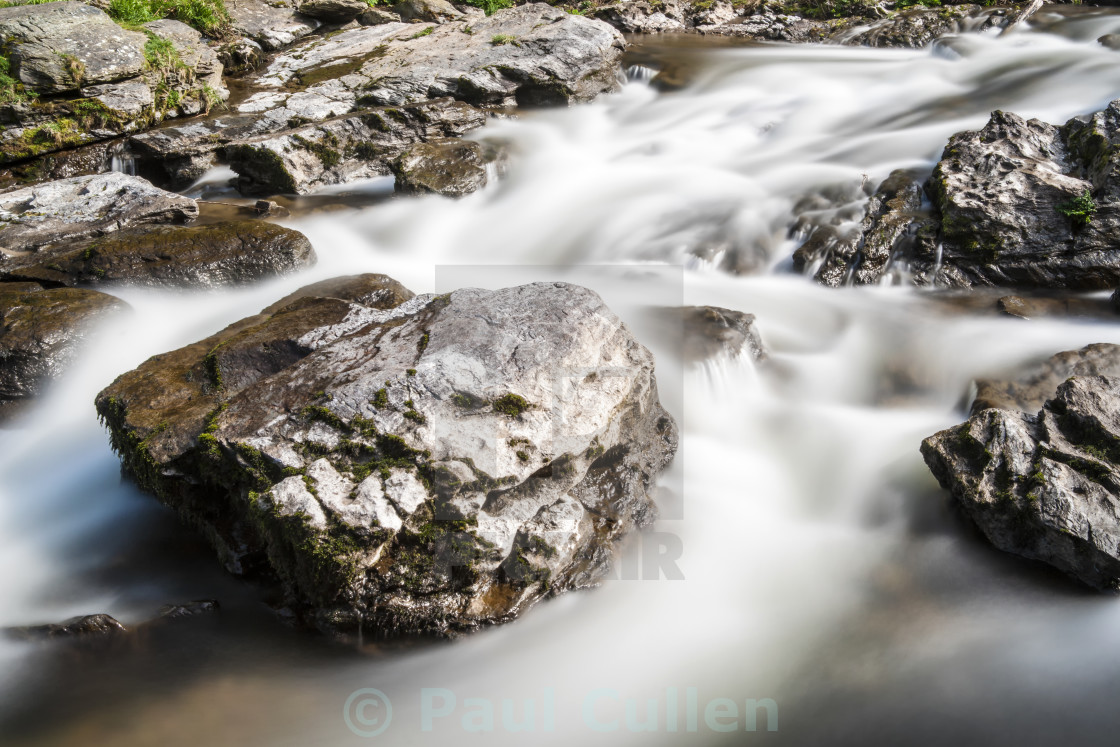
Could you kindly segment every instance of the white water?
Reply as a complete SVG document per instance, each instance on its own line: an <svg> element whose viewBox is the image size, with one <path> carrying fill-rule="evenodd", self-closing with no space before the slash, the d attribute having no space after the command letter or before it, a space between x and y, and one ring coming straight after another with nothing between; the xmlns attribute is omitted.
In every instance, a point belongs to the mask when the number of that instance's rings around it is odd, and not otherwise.
<svg viewBox="0 0 1120 747"><path fill-rule="evenodd" d="M503 180L466 199L412 198L290 222L310 237L321 260L307 273L248 289L205 294L118 290L136 312L99 330L81 361L16 428L0 433L0 625L27 624L104 610L131 624L166 602L215 595L226 605L220 621L175 647L116 653L110 666L55 658L44 650L2 643L6 710L28 709L19 732L36 743L187 744L359 744L342 721L343 703L356 687L379 687L395 704L390 744L673 744L717 741L721 734L595 734L580 717L583 698L603 687L640 702L695 685L702 698L776 698L781 710L780 732L758 737L790 743L918 743L1049 743L1055 734L1086 744L1114 725L1120 607L984 548L950 512L917 452L922 437L961 420L970 380L1091 342L1120 342L1120 325L970 316L909 287L827 290L778 271L796 244L787 237L800 199L829 191L850 193L900 167L930 169L950 133L982 125L994 107L1058 123L1120 97L1120 57L1092 40L1120 28L1120 15L1090 15L1040 33L958 37L924 52L776 46L682 52L699 70L687 89L662 95L641 81L592 105L493 123L477 136L506 148L511 158ZM619 581L543 604L519 622L446 646L372 657L350 655L277 629L250 590L228 579L155 503L117 480L117 463L93 414L92 397L112 378L152 355L195 340L313 280L365 270L388 273L418 292L563 277L595 287L657 353L663 399L682 427L682 450L660 494L668 516L656 529L681 537L684 580ZM741 360L684 370L650 308L683 303L719 305L754 313L772 360L758 369ZM499 713L496 734L464 734L457 715L421 732L419 705L422 686L492 699ZM541 698L555 690L555 730L528 736L501 732L501 698ZM712 267L736 252L767 272L737 277ZM600 703L599 718L624 720L623 708ZM912 382L901 389L891 383L899 370Z"/></svg>

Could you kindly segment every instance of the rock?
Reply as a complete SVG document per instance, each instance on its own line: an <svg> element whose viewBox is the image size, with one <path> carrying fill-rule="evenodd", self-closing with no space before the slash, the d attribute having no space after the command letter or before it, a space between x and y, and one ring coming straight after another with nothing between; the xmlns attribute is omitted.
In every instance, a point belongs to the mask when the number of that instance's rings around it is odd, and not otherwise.
<svg viewBox="0 0 1120 747"><path fill-rule="evenodd" d="M111 170L114 156L119 156L123 145L118 141L104 141L69 150L50 153L30 161L12 164L7 169L0 169L0 190L15 187L21 187L33 183L100 174Z"/></svg>
<svg viewBox="0 0 1120 747"><path fill-rule="evenodd" d="M104 174L71 178L0 193L0 249L9 252L35 251L56 244L110 234L127 226L186 222L198 216L198 208L194 200L156 188L144 179L115 172Z"/></svg>
<svg viewBox="0 0 1120 747"><path fill-rule="evenodd" d="M393 9L403 21L421 21L439 23L450 21L465 20L465 15L446 0L403 0L395 5Z"/></svg>
<svg viewBox="0 0 1120 747"><path fill-rule="evenodd" d="M21 405L38 395L46 385L60 376L72 362L90 324L127 306L117 298L95 291L64 288L46 290L36 283L0 283L0 417L8 417Z"/></svg>
<svg viewBox="0 0 1120 747"><path fill-rule="evenodd" d="M1120 377L1120 346L1109 344L1094 344L1078 350L1060 353L1034 367L1029 368L1016 379L981 379L976 382L977 392L971 407L971 414L977 414L986 409L1016 410L1032 415L1042 408L1046 400L1051 398L1061 383L1074 376L1097 376Z"/></svg>
<svg viewBox="0 0 1120 747"><path fill-rule="evenodd" d="M687 361L698 362L722 357L735 358L743 356L755 361L764 360L767 356L756 328L754 315L717 307L701 306L672 309L673 315L683 323L684 356Z"/></svg>
<svg viewBox="0 0 1120 747"><path fill-rule="evenodd" d="M145 62L143 51L146 39L144 34L123 29L112 21L103 11L80 2L52 2L44 4L0 8L0 43L12 64L11 75L30 88L45 93L60 93L77 90L86 85L112 82L140 75Z"/></svg>
<svg viewBox="0 0 1120 747"><path fill-rule="evenodd" d="M269 116L318 120L350 112L355 104L399 106L441 97L452 97L475 105L508 106L558 105L590 100L601 93L618 89L620 74L619 64L623 43L621 35L605 23L567 13L539 2L503 10L465 25L446 23L418 30L414 24L385 24L344 31L330 38L308 42L276 58L255 82L266 89L253 95L237 108L243 113L271 111Z"/></svg>
<svg viewBox="0 0 1120 747"><path fill-rule="evenodd" d="M122 376L99 395L96 403L128 473L210 536L230 569L246 571L266 565L286 590L288 605L301 619L331 633L364 630L377 636L451 636L513 619L544 597L592 584L606 571L615 541L654 516L647 490L676 450L676 425L658 404L652 357L592 291L561 283L543 283L495 291L471 289L414 298L388 278L352 278L309 289L194 345L154 358Z"/></svg>
<svg viewBox="0 0 1120 747"><path fill-rule="evenodd" d="M204 41L201 33L184 23L175 20L166 19L144 24L145 28L157 37L170 41L182 64L189 68L191 77L196 79L197 83L212 90L224 101L229 95L222 82L223 65L217 52L208 46ZM190 89L195 81L191 81L188 85L179 87ZM201 109L188 112L197 113ZM200 105L205 102L195 101Z"/></svg>
<svg viewBox="0 0 1120 747"><path fill-rule="evenodd" d="M256 42L250 39L240 38L225 44L219 48L217 54L224 67L225 74L231 76L241 76L256 71L265 64L266 58L262 47Z"/></svg>
<svg viewBox="0 0 1120 747"><path fill-rule="evenodd" d="M9 258L0 268L0 276L9 280L28 280L50 285L72 286L117 283L146 286L190 287L216 287L248 283L292 272L315 263L315 255L309 240L297 231L261 221L236 221L193 227L163 226L117 232L90 242L78 242L56 250Z"/></svg>
<svg viewBox="0 0 1120 747"><path fill-rule="evenodd" d="M820 43L828 41L833 34L849 25L851 21L822 21L805 18L771 9L763 9L759 12L743 17L739 23L730 23L703 29L704 34L747 38L762 41L772 41L792 43Z"/></svg>
<svg viewBox="0 0 1120 747"><path fill-rule="evenodd" d="M343 24L355 19L370 7L364 0L305 0L299 4L298 9L301 14L332 24Z"/></svg>
<svg viewBox="0 0 1120 747"><path fill-rule="evenodd" d="M1120 50L1120 34L1108 34L1101 36L1098 40L1098 42L1109 49Z"/></svg>
<svg viewBox="0 0 1120 747"><path fill-rule="evenodd" d="M176 620L206 614L210 614L220 610L220 605L217 600L207 599L205 600L195 600L182 604L169 604L161 607L157 615L157 620Z"/></svg>
<svg viewBox="0 0 1120 747"><path fill-rule="evenodd" d="M1105 299L1080 296L1030 296L1011 295L1000 297L997 301L997 309L1007 315L1025 319L1053 317L1078 317L1092 319L1110 319L1116 315L1116 309Z"/></svg>
<svg viewBox="0 0 1120 747"><path fill-rule="evenodd" d="M62 623L6 628L5 631L10 637L22 640L29 640L53 638L109 637L127 633L127 629L117 620L106 614L94 614L72 618Z"/></svg>
<svg viewBox="0 0 1120 747"><path fill-rule="evenodd" d="M417 142L461 135L482 125L486 119L485 113L449 98L413 106L372 110L358 115L333 120L295 130L273 137L242 142L225 147L222 154L239 176L237 187L244 194L306 193L316 188L389 173L391 164L404 149ZM460 165L459 183L453 179L445 185L448 189L465 188L472 173L468 165Z"/></svg>
<svg viewBox="0 0 1120 747"><path fill-rule="evenodd" d="M922 203L922 187L910 172L899 170L892 173L879 187L869 201L863 218L857 225L845 228L828 225L818 227L794 255L794 266L800 273L815 269L815 279L822 284L834 287L849 284L874 284L880 281L894 253L904 251L900 246L911 234L911 230Z"/></svg>
<svg viewBox="0 0 1120 747"><path fill-rule="evenodd" d="M891 15L868 26L860 26L834 34L834 39L848 45L878 47L922 48L947 35L963 31L978 32L992 28L1001 29L1010 21L1003 8L989 11L978 5L958 4L950 7L913 7Z"/></svg>
<svg viewBox="0 0 1120 747"><path fill-rule="evenodd" d="M420 194L431 193L454 197L462 196L484 187L487 181L487 174L483 162L482 148L479 144L471 141L447 139L420 144L409 149L392 163L392 172L396 178L395 191L404 194Z"/></svg>
<svg viewBox="0 0 1120 747"><path fill-rule="evenodd" d="M319 21L297 12L294 3L290 0L226 0L225 4L233 22L233 28L244 36L260 44L265 50L274 51L290 45L299 39L309 34L321 25Z"/></svg>
<svg viewBox="0 0 1120 747"><path fill-rule="evenodd" d="M1087 290L1114 289L1120 282L1116 235L1120 227L1120 178L1116 167L1120 159L1109 154L1110 142L1120 142L1117 126L1120 104L1115 102L1086 122L1074 119L1062 128L997 111L982 130L953 135L927 187L940 217L940 240L944 248L941 267L926 267L925 279L951 286L993 285L1006 287Z"/></svg>
<svg viewBox="0 0 1120 747"><path fill-rule="evenodd" d="M357 17L357 22L363 26L373 26L391 23L397 23L401 22L400 16L394 12L380 8L374 7L370 7Z"/></svg>
<svg viewBox="0 0 1120 747"><path fill-rule="evenodd" d="M1120 358L1118 346L1093 346L1077 353L1067 353L1050 362L1019 386L1008 386L1015 407L975 409L967 422L929 437L922 443L922 454L939 483L950 492L993 545L1002 550L1050 564L1086 584L1099 589L1117 590L1120 577L1120 428L1120 377L1080 372L1102 367L1113 373ZM1024 411L1018 405L1031 407L1041 399L1040 410ZM1060 378L1062 369L1074 371L1068 378ZM1107 366L1089 360L1104 356Z"/></svg>
<svg viewBox="0 0 1120 747"><path fill-rule="evenodd" d="M633 0L628 2L618 2L596 8L591 12L592 16L610 24L620 31L626 33L641 33L648 34L686 31L690 27L683 4L678 2L651 2L647 0Z"/></svg>

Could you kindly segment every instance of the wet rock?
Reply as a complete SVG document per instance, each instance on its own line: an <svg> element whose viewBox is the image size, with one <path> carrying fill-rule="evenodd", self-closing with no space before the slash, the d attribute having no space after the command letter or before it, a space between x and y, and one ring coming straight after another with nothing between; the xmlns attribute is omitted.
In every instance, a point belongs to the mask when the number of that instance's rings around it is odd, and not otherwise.
<svg viewBox="0 0 1120 747"><path fill-rule="evenodd" d="M1098 40L1098 42L1109 49L1120 50L1120 34L1109 34L1101 36Z"/></svg>
<svg viewBox="0 0 1120 747"><path fill-rule="evenodd" d="M301 14L332 24L343 24L355 19L370 7L364 0L305 0L299 4L298 9Z"/></svg>
<svg viewBox="0 0 1120 747"><path fill-rule="evenodd" d="M482 188L486 184L487 174L483 162L482 147L476 142L449 139L420 144L409 149L391 164L395 180L395 191L405 194L421 194L432 193L455 197L462 196Z"/></svg>
<svg viewBox="0 0 1120 747"><path fill-rule="evenodd" d="M85 85L111 82L140 75L145 63L143 51L146 38L144 34L123 29L112 21L103 11L80 2L53 2L45 4L0 8L0 40L12 64L11 75L30 88L47 94L75 91Z"/></svg>
<svg viewBox="0 0 1120 747"><path fill-rule="evenodd" d="M408 107L371 110L361 114L311 125L273 137L233 144L224 148L223 155L238 176L237 189L246 194L304 193L319 187L389 173L391 163L410 145L424 141L459 136L482 125L487 120L484 112L448 98ZM469 169L463 165L463 178L469 177Z"/></svg>
<svg viewBox="0 0 1120 747"><path fill-rule="evenodd" d="M648 34L678 32L685 32L689 27L684 4L677 2L651 2L647 0L638 0L629 2L619 2L599 7L592 12L592 16L605 22L625 33L641 33Z"/></svg>
<svg viewBox="0 0 1120 747"><path fill-rule="evenodd" d="M6 418L41 392L45 386L60 376L72 362L90 324L112 313L126 308L125 303L111 296L90 290L64 288L47 290L34 283L0 283L0 418Z"/></svg>
<svg viewBox="0 0 1120 747"><path fill-rule="evenodd" d="M912 236L915 218L922 205L922 186L910 172L900 170L892 173L878 188L868 203L862 219L858 224L837 226L825 225L816 228L794 255L794 266L800 273L815 269L814 278L822 284L837 287L847 284L876 284L880 281L892 257L906 250L901 245Z"/></svg>
<svg viewBox="0 0 1120 747"><path fill-rule="evenodd" d="M0 193L0 249L9 252L34 251L48 246L112 233L128 226L188 222L199 214L194 200L156 188L142 178L112 172L104 174L60 180Z"/></svg>
<svg viewBox="0 0 1120 747"><path fill-rule="evenodd" d="M157 620L177 620L201 615L212 614L220 610L220 605L217 600L209 599L195 600L182 604L170 604L162 606L158 613Z"/></svg>
<svg viewBox="0 0 1120 747"><path fill-rule="evenodd" d="M392 7L403 21L422 21L438 23L461 20L465 19L465 15L446 0L403 0Z"/></svg>
<svg viewBox="0 0 1120 747"><path fill-rule="evenodd" d="M379 283L347 281L277 305L200 343L154 358L110 385L96 401L126 468L145 487L207 532L231 568L245 571L266 563L284 587L290 607L305 621L331 632L365 631L380 636L419 635L451 636L515 618L545 596L593 584L606 570L615 541L654 517L649 485L675 452L676 426L658 404L652 357L592 292L574 285L543 283L495 291L471 289L414 298L385 277L373 303L362 302Z"/></svg>
<svg viewBox="0 0 1120 747"><path fill-rule="evenodd" d="M219 58L223 65L225 74L231 76L241 76L256 71L264 65L266 60L265 54L260 44L250 39L241 38L230 42L220 47L217 52Z"/></svg>
<svg viewBox="0 0 1120 747"><path fill-rule="evenodd" d="M321 25L319 21L297 12L295 4L292 0L226 0L225 4L232 20L233 27L237 32L261 45L265 50L274 51L290 45L313 31Z"/></svg>
<svg viewBox="0 0 1120 747"><path fill-rule="evenodd" d="M1018 392L1014 405L1032 406L1042 399L1041 409L1024 411L1021 407L975 409L967 422L929 437L922 444L922 455L944 489L948 489L992 544L1001 550L1045 562L1094 588L1116 590L1120 579L1120 377L1077 372L1082 363L1088 371L1098 365L1085 361L1106 351L1087 349L1077 354L1065 354L1066 361L1052 361ZM1055 372L1070 363L1069 355L1083 359L1073 365L1074 373L1055 385ZM1115 372L1116 346L1108 346L1106 368Z"/></svg>
<svg viewBox="0 0 1120 747"><path fill-rule="evenodd" d="M147 286L190 287L217 287L249 283L295 271L313 264L316 257L309 241L297 231L261 221L236 221L195 227L163 226L117 232L90 242L77 242L58 249L10 258L0 266L0 277L10 280L29 280L49 285L73 286L118 283Z"/></svg>
<svg viewBox="0 0 1120 747"><path fill-rule="evenodd" d="M952 137L926 189L940 215L940 240L944 248L941 267L927 267L923 279L951 286L995 285L1004 287L1097 290L1115 288L1120 281L1116 239L1120 225L1120 158L1111 154L1112 143L1120 141L1117 131L1120 105L1116 102L1087 121L1073 119L1062 128L997 111L983 130L960 133Z"/></svg>
<svg viewBox="0 0 1120 747"><path fill-rule="evenodd" d="M47 154L33 160L14 164L0 170L0 189L24 186L29 184L74 177L100 174L111 170L113 156L120 154L121 142L107 141L92 144L74 149Z"/></svg>
<svg viewBox="0 0 1120 747"><path fill-rule="evenodd" d="M1030 296L1010 295L997 298L997 309L1007 315L1029 320L1029 319L1053 317L1078 317L1092 319L1111 319L1117 312L1106 299L1080 296Z"/></svg>
<svg viewBox="0 0 1120 747"><path fill-rule="evenodd" d="M1120 346L1109 344L1094 344L1076 351L1062 352L1035 366L1029 367L1016 378L981 379L976 382L977 392L971 407L971 414L977 414L986 409L995 408L1007 410L1017 410L1027 414L1035 414L1053 394L1061 383L1074 376L1097 376L1120 377Z"/></svg>
<svg viewBox="0 0 1120 747"><path fill-rule="evenodd" d="M107 614L93 614L72 618L62 623L6 628L4 632L10 637L21 640L29 640L63 638L107 637L124 634L128 632L124 625Z"/></svg>
<svg viewBox="0 0 1120 747"><path fill-rule="evenodd" d="M687 361L698 362L721 357L737 358L743 355L757 362L766 358L766 353L756 328L754 315L718 307L700 306L674 310L683 322L684 355Z"/></svg>
<svg viewBox="0 0 1120 747"><path fill-rule="evenodd" d="M1009 18L1003 9L988 11L978 5L961 4L947 7L928 8L918 7L907 9L866 26L862 25L834 36L835 41L854 46L915 48L926 47L941 37L966 30L975 32L993 28L1001 29L1007 25Z"/></svg>

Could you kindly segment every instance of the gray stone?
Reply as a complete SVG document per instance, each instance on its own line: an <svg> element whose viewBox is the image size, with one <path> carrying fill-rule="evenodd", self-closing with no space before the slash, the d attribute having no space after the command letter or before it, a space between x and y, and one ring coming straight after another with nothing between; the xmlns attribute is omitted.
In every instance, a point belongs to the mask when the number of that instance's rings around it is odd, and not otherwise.
<svg viewBox="0 0 1120 747"><path fill-rule="evenodd" d="M655 515L647 492L676 449L676 426L658 403L652 356L592 291L562 283L542 283L495 291L473 289L409 298L384 278L381 300L373 306L357 301L378 284L373 278L317 287L194 345L152 359L106 388L96 400L128 472L209 536L231 568L244 570L266 561L282 584L290 607L301 619L326 631L378 636L452 636L513 619L545 597L593 584L606 572L615 542Z"/></svg>
<svg viewBox="0 0 1120 747"><path fill-rule="evenodd" d="M403 0L392 7L403 21L419 21L439 23L450 21L465 20L465 15L446 0Z"/></svg>
<svg viewBox="0 0 1120 747"><path fill-rule="evenodd" d="M298 5L299 13L332 24L342 24L354 20L365 11L369 9L369 5L363 0L305 0Z"/></svg>
<svg viewBox="0 0 1120 747"><path fill-rule="evenodd" d="M234 40L223 45L219 48L217 53L223 65L225 74L231 76L241 76L255 71L264 65L266 58L262 47L256 42L250 39L243 38Z"/></svg>
<svg viewBox="0 0 1120 747"><path fill-rule="evenodd" d="M1100 369L1114 374L1120 367L1120 347L1093 346L1077 353L1065 353L1005 391L1010 401L984 402L963 424L931 436L922 443L922 454L933 473L996 548L1050 564L1093 588L1115 590L1120 580L1120 389L1120 378L1094 373Z"/></svg>
<svg viewBox="0 0 1120 747"><path fill-rule="evenodd" d="M767 355L756 327L754 315L718 307L701 306L697 307L686 307L670 310L678 323L683 323L684 360L694 363L720 358L733 358L746 357L753 361L765 360Z"/></svg>
<svg viewBox="0 0 1120 747"><path fill-rule="evenodd" d="M356 20L361 26L373 26L391 23L396 23L401 22L400 16L394 12L377 7L367 8Z"/></svg>
<svg viewBox="0 0 1120 747"><path fill-rule="evenodd" d="M71 178L0 193L0 249L9 252L34 251L50 245L110 234L127 226L186 222L198 216L198 208L194 200L156 188L142 178L114 172L104 174Z"/></svg>
<svg viewBox="0 0 1120 747"><path fill-rule="evenodd" d="M295 3L290 0L226 0L226 6L236 31L260 44L266 50L273 51L287 47L316 29L322 24L317 20L296 12Z"/></svg>
<svg viewBox="0 0 1120 747"><path fill-rule="evenodd" d="M144 65L143 49L146 39L144 34L123 29L112 21L103 11L80 2L53 2L46 4L0 8L0 40L12 63L12 74L30 88L47 93L75 91L84 85L110 82L139 75Z"/></svg>
<svg viewBox="0 0 1120 747"><path fill-rule="evenodd" d="M408 146L423 141L459 136L485 123L486 114L466 104L448 99L442 99L412 106L389 109L378 109L305 127L272 137L235 143L223 148L223 156L239 175L238 189L247 194L306 193L319 187L390 173L391 164Z"/></svg>

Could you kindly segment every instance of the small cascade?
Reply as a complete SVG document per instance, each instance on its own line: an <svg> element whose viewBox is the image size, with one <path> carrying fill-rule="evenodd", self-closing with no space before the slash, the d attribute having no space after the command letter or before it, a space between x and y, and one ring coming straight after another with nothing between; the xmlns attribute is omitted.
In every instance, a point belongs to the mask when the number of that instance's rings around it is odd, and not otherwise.
<svg viewBox="0 0 1120 747"><path fill-rule="evenodd" d="M627 66L625 73L627 81L633 83L650 84L659 71L653 68L638 64Z"/></svg>
<svg viewBox="0 0 1120 747"><path fill-rule="evenodd" d="M109 152L109 165L110 171L121 173L132 176L137 175L136 163L136 159L126 144L122 142L114 146Z"/></svg>

